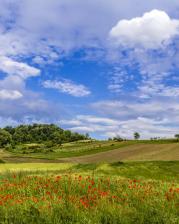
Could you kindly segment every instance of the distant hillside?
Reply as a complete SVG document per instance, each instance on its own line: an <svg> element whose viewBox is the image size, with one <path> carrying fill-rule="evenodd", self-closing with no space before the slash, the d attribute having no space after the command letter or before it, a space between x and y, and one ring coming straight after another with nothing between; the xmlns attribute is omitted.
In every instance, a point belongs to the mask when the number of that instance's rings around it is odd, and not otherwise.
<svg viewBox="0 0 179 224"><path fill-rule="evenodd" d="M4 147L10 145L14 146L14 145L18 144L33 143L42 143L46 142L50 145L48 146L56 144L60 145L63 143L76 141L81 140L89 139L89 138L88 134L84 135L77 133L72 132L68 130L64 130L56 125L52 124L48 125L49 124L34 124L32 125L22 125L15 127L8 126L2 129L0 129L0 147Z"/></svg>
<svg viewBox="0 0 179 224"><path fill-rule="evenodd" d="M60 159L61 162L72 163L70 162L77 163L96 163L107 162L130 161L179 161L179 143L166 143L168 144L160 143L162 144L154 143L144 143L128 144L128 142L126 142L126 143L122 145L115 149L113 149L109 151L103 151L103 153L101 148L101 152L97 153L80 156L77 156L69 158Z"/></svg>

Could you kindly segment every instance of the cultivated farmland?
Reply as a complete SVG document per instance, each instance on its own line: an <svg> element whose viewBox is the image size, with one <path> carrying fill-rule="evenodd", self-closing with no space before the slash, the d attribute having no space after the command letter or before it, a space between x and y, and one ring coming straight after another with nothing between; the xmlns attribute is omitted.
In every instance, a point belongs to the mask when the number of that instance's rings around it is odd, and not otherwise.
<svg viewBox="0 0 179 224"><path fill-rule="evenodd" d="M27 149L25 152L21 150L15 149L14 151L0 150L0 159L6 162L11 163L35 162L36 163L43 162L47 163L49 162L60 163L58 162L67 163L95 163L106 162L129 161L153 161L157 160L166 161L175 160L179 160L179 143L170 143L163 141L164 142L140 141L139 142L133 141L118 142L112 141L111 142L105 141L94 141L90 142L77 142L64 144L59 147L54 147L51 151L43 152L34 152Z"/></svg>

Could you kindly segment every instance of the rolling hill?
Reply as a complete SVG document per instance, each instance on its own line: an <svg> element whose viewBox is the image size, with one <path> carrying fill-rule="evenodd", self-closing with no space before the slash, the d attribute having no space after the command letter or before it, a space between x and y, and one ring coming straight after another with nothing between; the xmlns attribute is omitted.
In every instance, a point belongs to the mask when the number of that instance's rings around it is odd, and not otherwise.
<svg viewBox="0 0 179 224"><path fill-rule="evenodd" d="M112 142L102 141L100 142L87 142L83 143L76 142L68 144L64 144L63 147L55 149L51 152L44 153L31 153L25 154L18 152L9 152L5 150L1 150L0 155L0 159L6 163L37 162L42 162L65 163L98 163L105 162L130 161L179 161L179 143L153 143L149 142L144 143L138 142Z"/></svg>

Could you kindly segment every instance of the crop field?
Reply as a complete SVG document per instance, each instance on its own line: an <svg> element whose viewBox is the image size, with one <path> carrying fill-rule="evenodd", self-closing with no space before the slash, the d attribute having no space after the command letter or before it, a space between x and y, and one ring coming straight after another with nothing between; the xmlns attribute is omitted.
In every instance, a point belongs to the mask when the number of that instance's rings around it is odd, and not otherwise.
<svg viewBox="0 0 179 224"><path fill-rule="evenodd" d="M120 162L109 164L32 164L28 166L25 164L2 164L0 167L1 174L0 179L0 223L48 223L46 224L55 223L99 223L103 224L124 223L149 223L153 224L158 223L179 223L179 162L129 162L127 163Z"/></svg>
<svg viewBox="0 0 179 224"><path fill-rule="evenodd" d="M21 145L12 151L0 150L0 159L5 162L10 163L47 163L51 162L52 163L90 163L111 162L124 161L148 161L161 160L166 161L175 160L179 160L179 143L173 142L173 143L165 141L126 141L122 142L108 141L93 141L89 142L76 142L63 144L62 146L52 148L50 151L44 151L40 152L29 149L23 150L20 148L25 147L30 147L31 144Z"/></svg>

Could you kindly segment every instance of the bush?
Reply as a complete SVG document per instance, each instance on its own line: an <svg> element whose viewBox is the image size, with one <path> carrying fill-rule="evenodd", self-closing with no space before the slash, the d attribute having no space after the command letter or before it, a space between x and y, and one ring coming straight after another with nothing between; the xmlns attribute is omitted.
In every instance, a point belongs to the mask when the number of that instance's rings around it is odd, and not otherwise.
<svg viewBox="0 0 179 224"><path fill-rule="evenodd" d="M45 143L45 147L47 148L51 148L55 146L55 144L51 141L49 141Z"/></svg>
<svg viewBox="0 0 179 224"><path fill-rule="evenodd" d="M6 150L8 151L12 151L13 149L12 145L11 144L7 144L5 147Z"/></svg>
<svg viewBox="0 0 179 224"><path fill-rule="evenodd" d="M11 144L12 140L12 137L10 133L2 129L0 129L0 147L4 147L8 144Z"/></svg>

